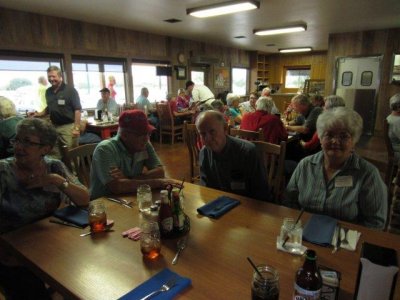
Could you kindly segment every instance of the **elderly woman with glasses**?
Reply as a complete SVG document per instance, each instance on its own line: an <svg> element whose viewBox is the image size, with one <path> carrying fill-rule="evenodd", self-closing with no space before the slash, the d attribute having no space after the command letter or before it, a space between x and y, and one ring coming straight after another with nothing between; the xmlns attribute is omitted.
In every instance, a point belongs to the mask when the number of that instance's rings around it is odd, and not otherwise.
<svg viewBox="0 0 400 300"><path fill-rule="evenodd" d="M303 159L298 165L294 172L286 189L284 204L291 207L304 208L309 212L328 215L341 220L360 224L371 228L384 229L387 215L387 190L376 167L354 153L354 148L362 133L362 119L358 113L344 107L339 107L325 112L318 117L317 124L317 130L321 140L322 151Z"/></svg>
<svg viewBox="0 0 400 300"><path fill-rule="evenodd" d="M25 118L17 124L15 137L12 141L15 156L0 160L0 233L7 232L50 215L58 208L63 200L70 200L78 206L87 206L89 199L88 190L78 182L61 161L45 157L56 144L57 134L55 128L44 120L31 118ZM28 270L18 264L14 257L0 248L0 285L9 299L50 299L43 282Z"/></svg>

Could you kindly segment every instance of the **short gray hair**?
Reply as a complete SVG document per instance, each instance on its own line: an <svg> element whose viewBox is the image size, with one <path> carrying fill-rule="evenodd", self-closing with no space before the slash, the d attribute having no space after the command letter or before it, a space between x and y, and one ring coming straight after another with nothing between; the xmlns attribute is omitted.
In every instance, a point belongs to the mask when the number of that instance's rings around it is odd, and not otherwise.
<svg viewBox="0 0 400 300"><path fill-rule="evenodd" d="M343 107L345 106L345 102L343 98L339 96L335 95L330 95L325 98L325 107L324 107L326 110L331 109L337 107Z"/></svg>
<svg viewBox="0 0 400 300"><path fill-rule="evenodd" d="M233 105L232 104L235 100L239 101L240 99L241 98L237 95L233 93L228 93L226 97L227 105L229 106Z"/></svg>
<svg viewBox="0 0 400 300"><path fill-rule="evenodd" d="M145 93L149 93L148 88L144 87L142 88L141 89L141 93L142 97Z"/></svg>
<svg viewBox="0 0 400 300"><path fill-rule="evenodd" d="M291 100L292 103L296 103L306 105L310 105L311 103L308 97L304 94L301 94L294 96Z"/></svg>
<svg viewBox="0 0 400 300"><path fill-rule="evenodd" d="M391 110L395 111L398 110L399 110L400 106L400 93L398 93L394 95L390 98L390 106Z"/></svg>
<svg viewBox="0 0 400 300"><path fill-rule="evenodd" d="M216 120L221 123L222 126L226 126L226 122L223 114L218 111L214 110L208 110L201 112L196 119L195 125L196 123L196 128L198 129L200 124L205 117L210 116Z"/></svg>
<svg viewBox="0 0 400 300"><path fill-rule="evenodd" d="M271 93L271 89L269 87L265 87L262 91L261 94L261 96L269 96Z"/></svg>
<svg viewBox="0 0 400 300"><path fill-rule="evenodd" d="M17 114L15 104L9 99L3 96L0 96L0 119L5 119L16 115Z"/></svg>
<svg viewBox="0 0 400 300"><path fill-rule="evenodd" d="M23 133L29 135L37 136L40 140L40 144L51 146L52 148L55 146L58 136L58 135L54 126L48 122L44 120L36 118L25 118L18 123L16 127L16 134Z"/></svg>
<svg viewBox="0 0 400 300"><path fill-rule="evenodd" d="M60 68L57 66L50 66L49 68L48 66L47 73L54 71L56 71L58 76L62 77L62 73Z"/></svg>
<svg viewBox="0 0 400 300"><path fill-rule="evenodd" d="M316 126L317 128L318 135L321 139L326 131L334 129L336 127L343 127L351 136L355 144L357 143L362 133L363 121L360 115L355 111L351 109L344 107L337 107L326 111L319 115Z"/></svg>
<svg viewBox="0 0 400 300"><path fill-rule="evenodd" d="M256 110L259 110L266 111L269 113L271 113L273 106L274 108L274 103L271 97L267 97L263 96L256 101Z"/></svg>

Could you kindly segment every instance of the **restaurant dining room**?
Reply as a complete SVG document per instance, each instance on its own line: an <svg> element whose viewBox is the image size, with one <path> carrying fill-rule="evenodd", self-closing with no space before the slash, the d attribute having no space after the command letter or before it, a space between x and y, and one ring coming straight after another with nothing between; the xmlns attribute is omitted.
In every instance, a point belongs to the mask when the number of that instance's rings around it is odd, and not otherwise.
<svg viewBox="0 0 400 300"><path fill-rule="evenodd" d="M41 0L0 0L0 299L124 299L253 299L400 300L400 58L400 2L396 0L325 0L206 0L114 0L59 1Z"/></svg>

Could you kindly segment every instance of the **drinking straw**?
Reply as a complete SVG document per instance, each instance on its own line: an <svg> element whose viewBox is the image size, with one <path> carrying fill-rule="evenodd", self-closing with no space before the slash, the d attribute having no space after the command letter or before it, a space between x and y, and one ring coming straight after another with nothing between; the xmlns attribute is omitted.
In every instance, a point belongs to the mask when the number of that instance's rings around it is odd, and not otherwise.
<svg viewBox="0 0 400 300"><path fill-rule="evenodd" d="M180 193L183 187L184 181L185 183L185 179L184 177L180 186L179 193Z"/></svg>
<svg viewBox="0 0 400 300"><path fill-rule="evenodd" d="M260 273L258 269L250 258L251 257L247 257L247 259L253 268L262 279L264 279L263 275Z"/></svg>
<svg viewBox="0 0 400 300"><path fill-rule="evenodd" d="M296 221L295 224L294 224L292 229L294 229L299 221L301 217L304 212L304 207L303 207L300 212ZM289 235L288 237L287 235L282 245L282 247L283 249L286 243L289 239Z"/></svg>

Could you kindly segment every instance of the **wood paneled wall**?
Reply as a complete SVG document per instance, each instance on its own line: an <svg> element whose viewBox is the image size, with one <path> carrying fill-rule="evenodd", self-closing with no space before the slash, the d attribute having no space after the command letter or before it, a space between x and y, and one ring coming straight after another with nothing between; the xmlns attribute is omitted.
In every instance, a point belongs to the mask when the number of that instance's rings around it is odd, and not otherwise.
<svg viewBox="0 0 400 300"><path fill-rule="evenodd" d="M377 112L375 124L376 135L382 134L383 125L383 121L390 112L389 101L390 97L396 93L400 93L400 86L389 83L391 67L393 57L393 53L400 53L400 28L395 29L391 29L359 32L336 34L329 35L329 45L327 57L326 80L325 94L330 94L334 92L335 68L335 62L338 57L351 56L368 56L383 55L381 82L380 84L377 105Z"/></svg>
<svg viewBox="0 0 400 300"><path fill-rule="evenodd" d="M0 50L13 51L25 51L41 53L55 53L62 54L66 63L65 68L68 82L72 82L71 55L79 55L120 58L130 62L134 59L143 59L159 61L168 61L173 65L177 65L177 54L182 51L188 60L186 65L190 67L190 57L199 55L218 59L218 63L209 65L209 87L217 93L221 91L214 88L214 66L220 66L222 62L228 69L232 66L250 67L249 52L242 50L200 42L175 38L125 29L117 28L61 18L48 16L1 8L0 13ZM185 80L176 80L175 70L169 84L170 91L174 93L185 84ZM128 99L132 102L132 78L128 78L127 93Z"/></svg>

